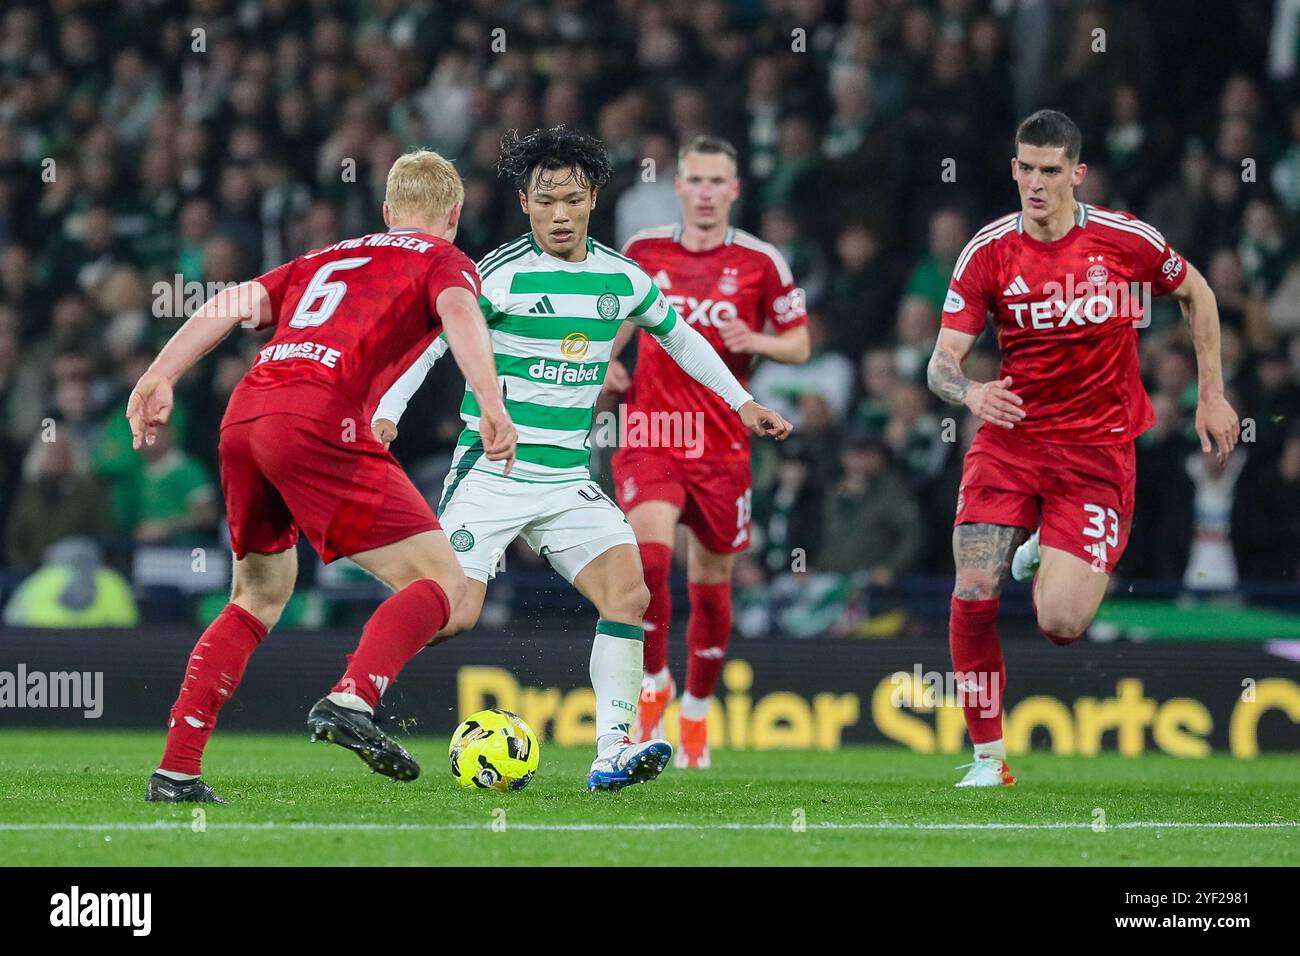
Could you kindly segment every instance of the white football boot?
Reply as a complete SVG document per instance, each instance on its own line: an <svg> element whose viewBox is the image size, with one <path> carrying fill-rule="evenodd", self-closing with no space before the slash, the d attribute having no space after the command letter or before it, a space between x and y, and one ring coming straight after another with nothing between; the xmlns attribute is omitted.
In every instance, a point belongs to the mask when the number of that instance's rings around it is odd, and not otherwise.
<svg viewBox="0 0 1300 956"><path fill-rule="evenodd" d="M1018 582L1025 582L1031 580L1037 572L1041 562L1041 557L1039 545L1039 532L1037 529L1014 553L1011 565L1011 577Z"/></svg>
<svg viewBox="0 0 1300 956"><path fill-rule="evenodd" d="M972 763L963 765L957 769L970 768L962 780L954 785L959 788L972 787L991 787L1012 786L1015 782L1006 760L996 756L985 754L977 754Z"/></svg>

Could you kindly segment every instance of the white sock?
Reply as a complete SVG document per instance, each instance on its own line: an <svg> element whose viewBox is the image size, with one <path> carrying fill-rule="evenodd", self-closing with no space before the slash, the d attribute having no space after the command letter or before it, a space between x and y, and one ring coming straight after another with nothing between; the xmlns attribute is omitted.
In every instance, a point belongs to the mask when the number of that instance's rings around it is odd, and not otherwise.
<svg viewBox="0 0 1300 956"><path fill-rule="evenodd" d="M650 682L653 690L657 693L667 689L670 683L670 672L667 665L659 671L654 673L647 672L645 676L646 681Z"/></svg>
<svg viewBox="0 0 1300 956"><path fill-rule="evenodd" d="M361 696L348 692L332 692L326 697L332 702L341 707L364 712L373 716L374 710Z"/></svg>
<svg viewBox="0 0 1300 956"><path fill-rule="evenodd" d="M680 716L686 719L696 721L707 719L710 709L711 698L696 698L688 692L682 696L680 706Z"/></svg>
<svg viewBox="0 0 1300 956"><path fill-rule="evenodd" d="M630 727L635 718L643 674L643 636L641 626L599 619L590 660L590 676L596 699L595 717L598 754L621 742L629 733Z"/></svg>
<svg viewBox="0 0 1300 956"><path fill-rule="evenodd" d="M179 782L188 782L198 779L198 775L182 773L159 768L156 772L160 775L172 780Z"/></svg>
<svg viewBox="0 0 1300 956"><path fill-rule="evenodd" d="M974 753L976 757L983 755L992 756L1000 759L1005 760L1007 755L1003 739L999 738L992 741L981 743L974 746Z"/></svg>

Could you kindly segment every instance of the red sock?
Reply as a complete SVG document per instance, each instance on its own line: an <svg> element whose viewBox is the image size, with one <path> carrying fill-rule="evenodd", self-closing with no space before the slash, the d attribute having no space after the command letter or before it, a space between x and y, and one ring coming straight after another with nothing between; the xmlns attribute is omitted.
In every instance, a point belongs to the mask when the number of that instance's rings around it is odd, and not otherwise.
<svg viewBox="0 0 1300 956"><path fill-rule="evenodd" d="M977 601L960 599L955 596L951 599L950 648L954 671L972 675L978 686L978 692L963 700L963 711L972 743L979 744L1002 738L1002 702L1006 679L1006 671L996 627L1000 598ZM997 678L996 685L992 679L995 674Z"/></svg>
<svg viewBox="0 0 1300 956"><path fill-rule="evenodd" d="M220 708L235 692L249 659L267 633L267 628L254 614L230 602L203 633L192 651L180 692L170 712L169 729L160 769L186 774L199 775L203 750L215 726Z"/></svg>
<svg viewBox="0 0 1300 956"><path fill-rule="evenodd" d="M357 694L374 709L400 671L448 621L450 613L449 600L443 588L434 580L422 579L409 584L382 602L366 623L357 650L348 657L348 669L333 691Z"/></svg>
<svg viewBox="0 0 1300 956"><path fill-rule="evenodd" d="M732 628L731 582L704 584L688 583L690 606L687 633L688 659L686 684L688 692L695 698L704 699L712 694L722 669Z"/></svg>
<svg viewBox="0 0 1300 956"><path fill-rule="evenodd" d="M645 582L650 594L650 601L643 618L644 638L644 672L652 674L660 672L667 666L668 641L672 609L671 590L669 581L672 557L672 548L664 543L642 543L639 548Z"/></svg>

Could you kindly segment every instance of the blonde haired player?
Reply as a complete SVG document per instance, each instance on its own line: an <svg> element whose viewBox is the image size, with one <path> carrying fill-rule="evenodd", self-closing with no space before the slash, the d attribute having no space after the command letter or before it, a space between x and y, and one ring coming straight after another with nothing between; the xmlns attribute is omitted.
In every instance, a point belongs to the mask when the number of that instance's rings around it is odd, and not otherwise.
<svg viewBox="0 0 1300 956"><path fill-rule="evenodd" d="M127 409L136 447L151 441L171 415L173 386L187 370L237 326L275 331L231 396L222 424L218 456L234 557L231 601L199 638L171 713L165 752L147 787L146 800L170 802L224 802L200 777L200 759L223 704L234 694L252 653L277 621L293 589L297 571L295 546L301 529L325 563L346 555L395 591L373 613L340 681L307 715L312 735L356 752L373 770L401 780L415 779L420 767L407 751L375 725L373 712L401 669L454 614L465 597L465 574L430 508L386 449L365 427L381 394L441 332L480 398L484 455L509 470L517 437L499 392L491 345L477 302L480 285L473 263L453 245L464 196L461 179L449 160L424 149L398 158L389 173L382 217L389 230L344 240L311 252L208 300L173 336L132 391Z"/></svg>

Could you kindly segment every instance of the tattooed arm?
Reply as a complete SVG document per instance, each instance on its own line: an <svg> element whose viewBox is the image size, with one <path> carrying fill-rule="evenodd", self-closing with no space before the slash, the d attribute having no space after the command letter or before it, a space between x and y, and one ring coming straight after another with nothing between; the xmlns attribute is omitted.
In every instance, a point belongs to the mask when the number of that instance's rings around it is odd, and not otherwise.
<svg viewBox="0 0 1300 956"><path fill-rule="evenodd" d="M981 383L972 382L962 371L962 365L976 341L976 336L949 328L940 330L927 370L927 381L931 391L949 404L967 406L979 419L1010 430L1023 418L1022 399L1010 390L1011 380L1009 376L996 381Z"/></svg>
<svg viewBox="0 0 1300 956"><path fill-rule="evenodd" d="M972 383L962 372L962 363L973 347L976 336L949 329L941 329L927 369L927 382L931 391L946 402L953 404L964 404L967 395Z"/></svg>

